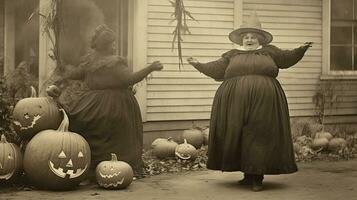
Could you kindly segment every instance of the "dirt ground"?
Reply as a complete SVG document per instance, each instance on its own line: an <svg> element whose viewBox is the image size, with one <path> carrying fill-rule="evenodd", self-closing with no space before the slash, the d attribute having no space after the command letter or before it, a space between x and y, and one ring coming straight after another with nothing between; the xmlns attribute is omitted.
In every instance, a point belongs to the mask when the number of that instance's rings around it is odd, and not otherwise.
<svg viewBox="0 0 357 200"><path fill-rule="evenodd" d="M249 187L237 185L237 181L242 178L242 173L238 172L228 173L207 170L175 174L165 174L142 179L136 180L125 190L112 191L99 188L95 185L81 186L75 190L71 191L61 192L41 191L35 190L30 191L16 190L16 188L4 188L0 189L0 200L49 199L54 199L58 200L63 199L103 199L144 200L159 200L163 199L168 200L230 200L236 199L249 200L357 200L357 160L348 161L330 162L317 161L310 163L299 163L299 172L290 175L266 176L264 180L265 190L260 192L252 192Z"/></svg>

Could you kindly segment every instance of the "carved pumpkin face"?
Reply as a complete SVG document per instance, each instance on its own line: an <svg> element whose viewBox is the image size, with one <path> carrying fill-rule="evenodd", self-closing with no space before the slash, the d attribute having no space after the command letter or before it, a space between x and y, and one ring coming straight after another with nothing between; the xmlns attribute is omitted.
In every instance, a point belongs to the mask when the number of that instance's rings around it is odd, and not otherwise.
<svg viewBox="0 0 357 200"><path fill-rule="evenodd" d="M184 139L184 143L177 146L175 150L175 155L181 159L186 160L192 159L191 160L196 158L197 154L197 150L196 149L193 145L189 144L188 144L186 139Z"/></svg>
<svg viewBox="0 0 357 200"><path fill-rule="evenodd" d="M99 163L96 169L96 178L99 185L99 186L103 187L107 189L121 189L125 188L129 185L130 185L133 179L133 171L130 165L125 162L121 161L118 161L116 155L112 153L112 160L110 161L103 161Z"/></svg>
<svg viewBox="0 0 357 200"><path fill-rule="evenodd" d="M0 147L0 181L7 181L11 179L17 175L20 170L21 172L22 166L22 156L20 150L16 145L12 143L8 143L4 135L1 136Z"/></svg>
<svg viewBox="0 0 357 200"><path fill-rule="evenodd" d="M26 98L19 101L15 106L13 113L13 118L14 128L16 132L20 137L25 139L29 139L35 134L43 130L50 129L57 129L61 121L61 114L56 104L51 98L41 97L39 98Z"/></svg>
<svg viewBox="0 0 357 200"><path fill-rule="evenodd" d="M42 188L46 188L56 190L70 189L79 184L85 177L89 168L91 160L90 149L89 145L83 137L76 133L65 131L68 130L67 124L64 129L63 121L58 130L48 130L42 131L34 136L27 145L24 156L24 169L30 180L36 185ZM65 119L69 120L65 114Z"/></svg>

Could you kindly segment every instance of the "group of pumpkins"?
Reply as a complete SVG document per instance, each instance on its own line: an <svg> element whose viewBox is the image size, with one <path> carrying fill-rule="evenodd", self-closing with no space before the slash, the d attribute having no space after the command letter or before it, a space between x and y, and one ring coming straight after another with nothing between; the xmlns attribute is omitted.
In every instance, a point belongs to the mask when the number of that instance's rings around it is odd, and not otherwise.
<svg viewBox="0 0 357 200"><path fill-rule="evenodd" d="M330 133L322 130L318 132L316 132L314 139L313 139L311 144L311 148L315 150L326 150L334 152L346 147L347 143L345 139L337 137L332 137L334 136Z"/></svg>
<svg viewBox="0 0 357 200"><path fill-rule="evenodd" d="M65 111L59 108L55 100L51 97L28 97L20 100L15 106L13 111L14 129L24 143L28 142L23 152L16 144L8 143L4 135L1 136L0 149L0 183L6 183L11 181L24 170L27 178L35 185L40 188L54 190L63 190L72 189L85 179L89 171L91 160L91 153L89 145L85 139L80 135L76 133L68 131L69 124L69 120ZM96 179L99 186L110 189L121 189L130 185L133 179L133 171L130 165L122 161L118 161L116 155L112 153L112 160L100 162L96 168Z"/></svg>
<svg viewBox="0 0 357 200"><path fill-rule="evenodd" d="M197 150L201 148L204 145L208 145L209 127L202 130L198 128L193 128L191 129L187 129L182 132L183 143L179 144L171 138L158 138L153 141L151 145L152 151L155 156L160 159L176 157L183 160L194 160L197 156Z"/></svg>

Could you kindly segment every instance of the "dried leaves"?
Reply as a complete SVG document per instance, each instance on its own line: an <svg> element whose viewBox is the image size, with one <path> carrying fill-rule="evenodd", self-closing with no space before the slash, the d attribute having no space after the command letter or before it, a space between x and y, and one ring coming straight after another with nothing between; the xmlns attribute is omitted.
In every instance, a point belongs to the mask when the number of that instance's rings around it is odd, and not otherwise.
<svg viewBox="0 0 357 200"><path fill-rule="evenodd" d="M173 11L172 15L175 19L172 21L176 21L176 26L173 32L172 51L174 48L175 41L177 41L177 45L179 62L179 69L181 69L181 65L183 65L182 50L181 42L183 42L182 35L187 33L191 34L188 27L187 23L187 19L190 18L194 20L195 20L191 13L186 10L184 5L183 0L177 0L173 1L169 1L174 8L174 13Z"/></svg>
<svg viewBox="0 0 357 200"><path fill-rule="evenodd" d="M163 173L174 173L188 171L194 171L199 170L206 169L207 155L207 149L203 148L202 148L198 150L198 155L196 159L192 161L193 160L182 160L178 158L173 158L159 159L154 156L152 152L152 150L147 151L143 154L144 168L144 175L147 176L157 175Z"/></svg>

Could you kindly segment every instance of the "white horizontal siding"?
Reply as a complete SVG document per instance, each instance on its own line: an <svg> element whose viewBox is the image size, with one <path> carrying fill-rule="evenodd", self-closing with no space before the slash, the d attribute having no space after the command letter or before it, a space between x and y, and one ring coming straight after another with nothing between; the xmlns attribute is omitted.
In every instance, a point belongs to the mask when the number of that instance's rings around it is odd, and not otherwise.
<svg viewBox="0 0 357 200"><path fill-rule="evenodd" d="M214 95L220 83L208 78L186 63L179 72L178 67L177 49L171 50L173 36L172 32L176 26L171 17L173 9L168 0L149 0L148 13L148 45L147 54L149 63L159 59L164 65L164 71L152 73L147 85L147 121L174 120L209 119ZM321 15L322 9L321 0L303 0L299 1L287 0L274 0L270 1L260 0L243 0L243 21L249 15L252 10L256 10L264 28L274 35L274 40L273 44L281 48L288 49L297 47L307 41L313 41L314 45L297 65L289 69L281 70L278 78L288 97L290 112L291 116L309 116L315 114L312 98L319 83L319 77L321 73L322 53L322 20ZM208 62L219 58L221 54L229 50L233 47L227 36L234 28L234 0L184 0L186 8L194 16L197 21L189 19L188 24L191 34L183 35L182 52L184 58L192 56L203 62Z"/></svg>

